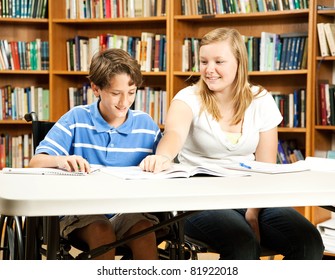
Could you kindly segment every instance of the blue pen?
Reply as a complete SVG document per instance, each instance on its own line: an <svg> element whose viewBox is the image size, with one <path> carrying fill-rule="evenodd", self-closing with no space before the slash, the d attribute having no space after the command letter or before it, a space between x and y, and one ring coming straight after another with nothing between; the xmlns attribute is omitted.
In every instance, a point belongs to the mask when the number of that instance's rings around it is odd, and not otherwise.
<svg viewBox="0 0 335 280"><path fill-rule="evenodd" d="M244 168L251 169L252 169L251 166L249 166L243 163L239 163L240 166Z"/></svg>

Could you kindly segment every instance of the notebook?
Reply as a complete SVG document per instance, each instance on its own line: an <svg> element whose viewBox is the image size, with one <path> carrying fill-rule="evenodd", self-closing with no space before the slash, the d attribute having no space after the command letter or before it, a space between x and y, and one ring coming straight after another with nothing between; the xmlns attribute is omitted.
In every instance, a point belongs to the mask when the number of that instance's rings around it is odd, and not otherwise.
<svg viewBox="0 0 335 280"><path fill-rule="evenodd" d="M86 172L70 172L65 170L54 168L12 168L6 167L2 169L2 173L5 174L22 174L41 175L57 175L76 176L84 176L90 174Z"/></svg>

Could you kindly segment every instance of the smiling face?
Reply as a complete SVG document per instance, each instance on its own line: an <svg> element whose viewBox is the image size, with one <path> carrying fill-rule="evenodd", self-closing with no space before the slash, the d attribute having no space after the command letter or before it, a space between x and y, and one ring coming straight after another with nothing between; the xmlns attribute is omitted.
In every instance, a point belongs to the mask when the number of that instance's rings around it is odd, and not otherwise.
<svg viewBox="0 0 335 280"><path fill-rule="evenodd" d="M124 73L125 74L118 74L112 77L110 83L110 87L102 89L97 88L95 85L92 85L95 89L96 96L100 96L99 109L101 114L106 121L112 126L117 127L124 123L127 117L128 110L132 105L135 99L137 87L133 84L131 79L129 75Z"/></svg>
<svg viewBox="0 0 335 280"><path fill-rule="evenodd" d="M237 71L238 63L235 57L232 52L229 42L226 40L224 41L216 42L201 46L199 56L200 54L200 70L201 76L204 81L207 85L209 89L216 93L222 93L231 91L236 75Z"/></svg>

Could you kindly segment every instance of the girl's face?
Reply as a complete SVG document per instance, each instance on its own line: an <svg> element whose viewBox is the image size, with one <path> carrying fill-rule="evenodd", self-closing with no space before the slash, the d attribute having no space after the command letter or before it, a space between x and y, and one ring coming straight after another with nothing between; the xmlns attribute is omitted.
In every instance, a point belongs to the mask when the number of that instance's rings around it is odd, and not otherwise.
<svg viewBox="0 0 335 280"><path fill-rule="evenodd" d="M226 91L230 91L231 88L236 76L238 64L236 59L231 50L230 45L228 41L222 41L202 46L199 53L200 57L200 70L201 76L204 81L207 85L210 90L217 93L223 93Z"/></svg>
<svg viewBox="0 0 335 280"><path fill-rule="evenodd" d="M100 101L99 106L100 112L105 120L112 126L117 127L121 125L126 120L128 111L132 105L135 99L137 89L136 85L129 85L131 78L126 74L118 74L111 79L110 84L111 86L102 90L97 88L98 97L100 94Z"/></svg>

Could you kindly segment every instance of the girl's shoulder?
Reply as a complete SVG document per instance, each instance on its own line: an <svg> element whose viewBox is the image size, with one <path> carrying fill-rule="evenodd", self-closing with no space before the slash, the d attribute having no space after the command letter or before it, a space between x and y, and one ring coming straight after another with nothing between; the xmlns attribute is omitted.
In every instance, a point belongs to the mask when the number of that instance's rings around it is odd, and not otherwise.
<svg viewBox="0 0 335 280"><path fill-rule="evenodd" d="M184 101L188 103L188 102L192 102L192 103L197 100L198 100L197 87L196 85L191 85L193 86L188 86L182 89L177 93L173 99L174 100L180 100Z"/></svg>

